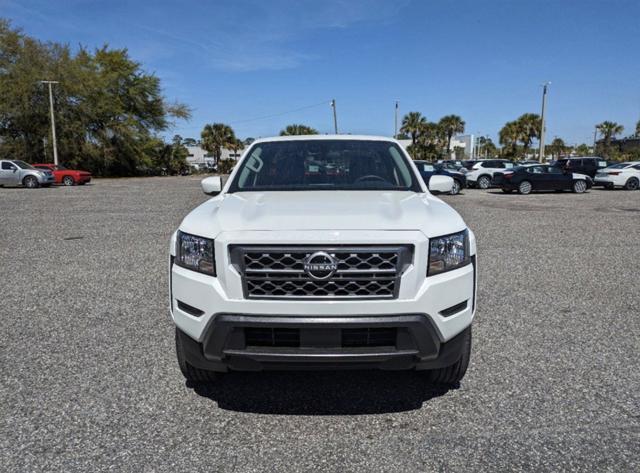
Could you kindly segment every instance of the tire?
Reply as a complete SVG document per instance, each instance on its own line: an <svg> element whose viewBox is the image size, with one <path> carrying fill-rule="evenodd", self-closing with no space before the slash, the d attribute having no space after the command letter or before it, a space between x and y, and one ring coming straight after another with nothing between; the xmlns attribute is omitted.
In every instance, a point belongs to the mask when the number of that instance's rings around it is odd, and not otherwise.
<svg viewBox="0 0 640 473"><path fill-rule="evenodd" d="M71 176L64 176L62 180L62 184L66 186L73 186L75 183L75 181L73 177Z"/></svg>
<svg viewBox="0 0 640 473"><path fill-rule="evenodd" d="M518 186L518 193L524 195L530 194L532 190L532 186L531 182L525 180L521 182Z"/></svg>
<svg viewBox="0 0 640 473"><path fill-rule="evenodd" d="M586 192L587 188L587 182L581 179L580 180L576 180L573 184L573 192L576 193L582 193Z"/></svg>
<svg viewBox="0 0 640 473"><path fill-rule="evenodd" d="M39 187L39 183L36 177L29 175L24 178L22 182L25 187L30 188L35 188Z"/></svg>
<svg viewBox="0 0 640 473"><path fill-rule="evenodd" d="M432 384L439 385L457 385L464 377L468 367L471 353L472 337L472 330L470 325L464 332L463 348L461 356L455 363L447 367L431 370L427 372L428 381Z"/></svg>
<svg viewBox="0 0 640 473"><path fill-rule="evenodd" d="M185 379L192 385L203 384L211 384L215 382L219 379L219 374L215 372L196 368L189 364L186 359L179 330L176 327L175 335L176 351L179 367Z"/></svg>
<svg viewBox="0 0 640 473"><path fill-rule="evenodd" d="M637 177L633 177L629 179L628 179L624 187L625 190L637 190L640 186L640 182Z"/></svg>
<svg viewBox="0 0 640 473"><path fill-rule="evenodd" d="M491 185L491 178L488 176L480 176L477 181L477 185L480 189L484 189L484 190L488 189Z"/></svg>
<svg viewBox="0 0 640 473"><path fill-rule="evenodd" d="M450 193L450 195L455 195L459 194L462 186L461 185L460 181L459 181L456 179L454 179L454 184Z"/></svg>
<svg viewBox="0 0 640 473"><path fill-rule="evenodd" d="M507 189L503 188L502 189L501 188L502 192L509 194L510 193L514 190L510 189Z"/></svg>

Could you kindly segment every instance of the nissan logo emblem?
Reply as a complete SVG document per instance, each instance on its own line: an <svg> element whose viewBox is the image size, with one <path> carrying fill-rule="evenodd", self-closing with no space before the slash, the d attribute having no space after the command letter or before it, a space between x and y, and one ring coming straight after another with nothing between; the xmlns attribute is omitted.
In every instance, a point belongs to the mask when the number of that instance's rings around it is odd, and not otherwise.
<svg viewBox="0 0 640 473"><path fill-rule="evenodd" d="M304 261L304 270L307 275L316 280L324 280L330 278L337 271L338 262L334 257L327 253L322 251L318 251L308 256Z"/></svg>

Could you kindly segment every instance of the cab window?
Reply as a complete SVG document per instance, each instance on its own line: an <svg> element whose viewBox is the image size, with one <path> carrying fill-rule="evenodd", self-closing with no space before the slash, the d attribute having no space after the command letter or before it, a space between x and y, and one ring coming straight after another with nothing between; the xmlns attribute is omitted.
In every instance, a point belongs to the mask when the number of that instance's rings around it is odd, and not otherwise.
<svg viewBox="0 0 640 473"><path fill-rule="evenodd" d="M17 169L16 166L9 162L2 162L2 166L1 169L4 170L13 170Z"/></svg>

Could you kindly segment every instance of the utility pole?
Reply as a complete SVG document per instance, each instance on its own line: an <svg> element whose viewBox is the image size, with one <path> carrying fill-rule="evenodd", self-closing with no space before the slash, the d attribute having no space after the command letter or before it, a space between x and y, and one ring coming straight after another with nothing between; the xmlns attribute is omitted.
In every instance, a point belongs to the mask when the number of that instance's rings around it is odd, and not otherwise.
<svg viewBox="0 0 640 473"><path fill-rule="evenodd" d="M337 116L336 109L336 103L335 99L332 99L331 104L331 106L333 110L334 130L335 134L338 134Z"/></svg>
<svg viewBox="0 0 640 473"><path fill-rule="evenodd" d="M545 135L545 117L546 99L548 86L552 82L546 82L543 86L542 106L541 117L540 143L539 150L539 162L543 164L544 157L545 140L544 142Z"/></svg>
<svg viewBox="0 0 640 473"><path fill-rule="evenodd" d="M53 103L52 84L58 84L58 81L44 81L39 81L44 84L48 84L49 93L50 109L52 135L52 137L54 164L58 166L57 144L55 126L54 107Z"/></svg>
<svg viewBox="0 0 640 473"><path fill-rule="evenodd" d="M596 124L594 131L593 148L593 156L596 156L596 148L597 134L598 128Z"/></svg>
<svg viewBox="0 0 640 473"><path fill-rule="evenodd" d="M396 139L397 139L398 133L398 115L399 107L399 103L396 99L395 106L395 110L394 129L394 134L393 138Z"/></svg>

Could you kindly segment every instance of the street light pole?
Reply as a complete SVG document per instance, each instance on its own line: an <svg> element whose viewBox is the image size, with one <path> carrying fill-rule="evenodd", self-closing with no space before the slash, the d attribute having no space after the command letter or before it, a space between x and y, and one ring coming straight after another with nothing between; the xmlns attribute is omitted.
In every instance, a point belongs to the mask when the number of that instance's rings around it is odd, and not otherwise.
<svg viewBox="0 0 640 473"><path fill-rule="evenodd" d="M545 137L545 117L546 99L548 86L552 82L546 82L543 86L542 108L541 115L540 145L539 148L539 162L542 163L544 159Z"/></svg>
<svg viewBox="0 0 640 473"><path fill-rule="evenodd" d="M57 143L56 136L55 123L54 110L52 88L52 84L58 84L58 81L44 81L39 81L44 84L48 84L49 93L50 111L51 122L52 136L53 154L54 158L54 164L58 165Z"/></svg>
<svg viewBox="0 0 640 473"><path fill-rule="evenodd" d="M338 132L337 117L336 107L336 103L335 99L332 99L331 104L333 110L334 130L334 131L337 136Z"/></svg>
<svg viewBox="0 0 640 473"><path fill-rule="evenodd" d="M395 109L394 128L394 134L393 138L396 139L397 139L398 131L398 117L399 103L397 100L395 103Z"/></svg>

